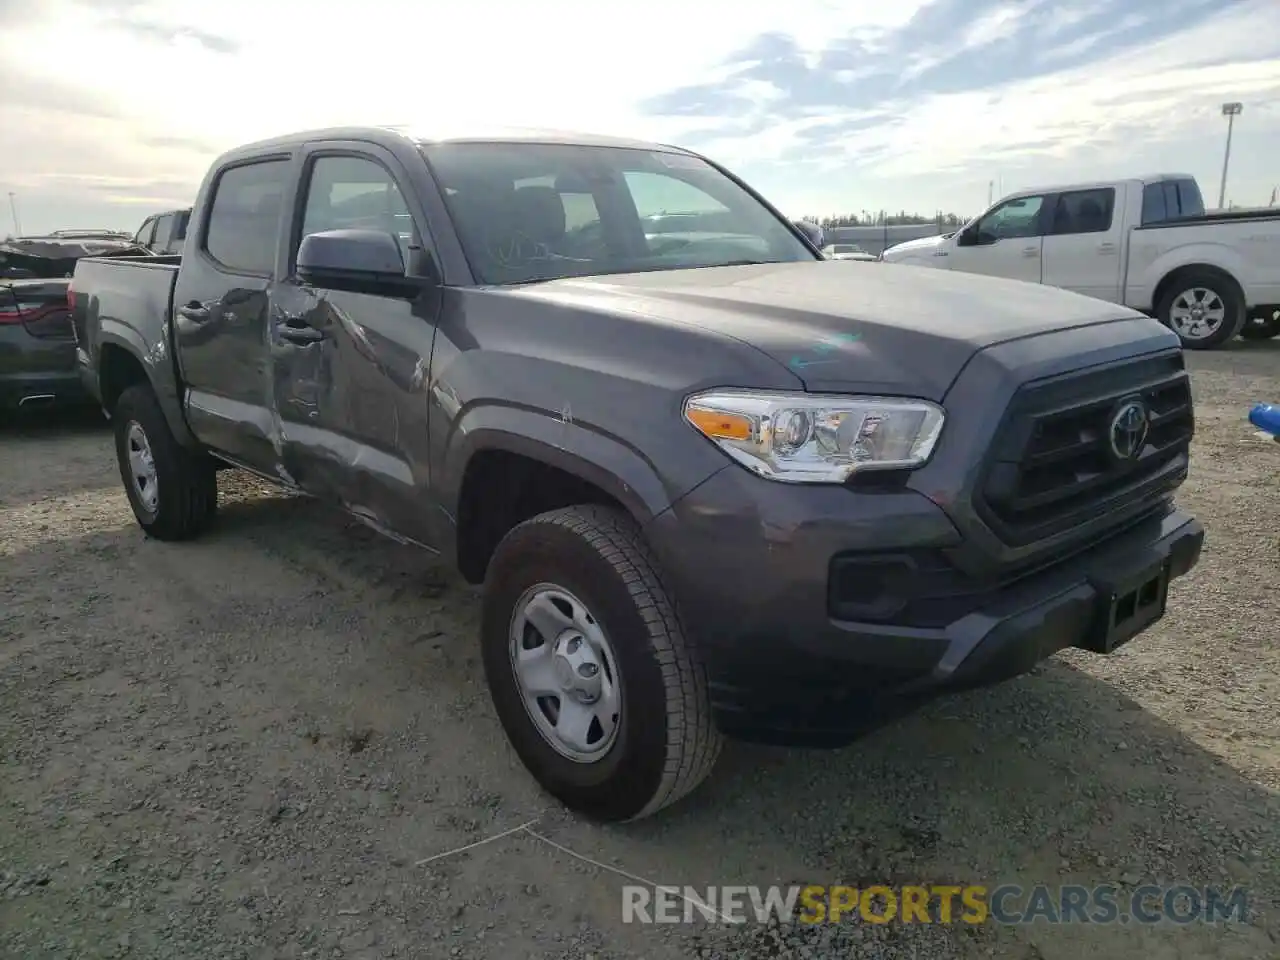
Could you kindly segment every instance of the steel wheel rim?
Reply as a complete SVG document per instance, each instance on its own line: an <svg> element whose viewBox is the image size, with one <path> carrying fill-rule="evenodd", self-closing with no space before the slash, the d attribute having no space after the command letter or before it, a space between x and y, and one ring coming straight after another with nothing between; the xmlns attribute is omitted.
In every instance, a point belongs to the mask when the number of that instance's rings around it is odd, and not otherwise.
<svg viewBox="0 0 1280 960"><path fill-rule="evenodd" d="M622 694L617 657L606 633L584 603L565 588L541 582L527 589L516 603L509 630L509 656L518 694L533 725L551 748L568 760L586 764L601 761L616 742L622 711Z"/></svg>
<svg viewBox="0 0 1280 960"><path fill-rule="evenodd" d="M158 485L154 458L145 432L141 425L135 421L129 424L126 433L126 447L132 485L139 501L148 512L153 513L158 509Z"/></svg>
<svg viewBox="0 0 1280 960"><path fill-rule="evenodd" d="M1226 304L1216 291L1203 287L1194 287L1185 290L1174 298L1170 312L1170 326L1183 338L1189 340L1202 340L1210 337L1219 330L1226 319Z"/></svg>

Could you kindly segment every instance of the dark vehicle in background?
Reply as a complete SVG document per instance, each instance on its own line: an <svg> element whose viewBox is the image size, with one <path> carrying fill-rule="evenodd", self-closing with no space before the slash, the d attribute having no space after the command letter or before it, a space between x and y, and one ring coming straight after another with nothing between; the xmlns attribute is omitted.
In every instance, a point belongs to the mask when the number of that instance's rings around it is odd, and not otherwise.
<svg viewBox="0 0 1280 960"><path fill-rule="evenodd" d="M44 407L72 405L91 402L78 375L74 330L70 319L69 294L70 277L77 261L87 256L147 256L150 251L136 246L130 239L79 236L92 231L62 231L46 237L20 238L0 244L0 413Z"/></svg>
<svg viewBox="0 0 1280 960"><path fill-rule="evenodd" d="M85 402L89 399L79 380L75 354L76 347L67 299L67 279L0 279L0 413L64 403Z"/></svg>
<svg viewBox="0 0 1280 960"><path fill-rule="evenodd" d="M131 235L123 231L104 229L64 229L53 231L50 236L62 239L75 240L116 240L127 241L131 240Z"/></svg>
<svg viewBox="0 0 1280 960"><path fill-rule="evenodd" d="M139 247L129 238L69 238L50 235L37 237L22 237L0 242L0 279L36 279L70 278L77 261L88 256L118 255L123 254L145 255L148 251Z"/></svg>
<svg viewBox="0 0 1280 960"><path fill-rule="evenodd" d="M132 239L135 244L149 249L154 253L160 255L179 254L182 250L191 213L191 208L154 214L146 219Z"/></svg>
<svg viewBox="0 0 1280 960"><path fill-rule="evenodd" d="M553 796L603 821L642 818L679 799L709 774L724 735L794 744L839 745L934 697L1015 677L1064 647L1109 654L1163 617L1170 582L1197 564L1205 531L1172 500L1187 475L1194 422L1190 381L1176 334L1139 311L1046 286L906 267L840 268L823 259L804 231L721 167L678 147L550 132L435 140L385 128L348 128L284 136L220 156L200 186L183 255L126 261L86 258L75 267L75 314L86 384L113 418L121 479L141 529L162 540L193 539L215 519L218 470L236 466L344 509L383 534L437 552L483 589L479 653L499 720L523 763ZM667 211L721 214L668 221ZM140 580L139 596L165 587Z"/></svg>
<svg viewBox="0 0 1280 960"><path fill-rule="evenodd" d="M147 218L135 235L107 229L63 229L50 232L47 236L19 238L0 244L0 411L90 403L77 370L75 334L70 318L70 279L77 261L87 256L134 257L181 252L191 208L157 213Z"/></svg>

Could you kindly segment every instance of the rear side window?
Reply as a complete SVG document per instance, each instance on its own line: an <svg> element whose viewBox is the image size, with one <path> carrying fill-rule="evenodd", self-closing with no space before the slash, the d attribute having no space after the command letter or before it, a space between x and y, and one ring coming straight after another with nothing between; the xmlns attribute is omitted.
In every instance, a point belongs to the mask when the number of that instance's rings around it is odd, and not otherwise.
<svg viewBox="0 0 1280 960"><path fill-rule="evenodd" d="M1142 223L1146 225L1186 217L1202 216L1205 212L1202 196L1195 180L1169 180L1147 185L1144 189L1143 198Z"/></svg>
<svg viewBox="0 0 1280 960"><path fill-rule="evenodd" d="M1178 180L1166 184L1166 188L1172 187L1177 193L1179 216L1184 217L1202 216L1205 212L1203 200L1197 183L1193 180Z"/></svg>
<svg viewBox="0 0 1280 960"><path fill-rule="evenodd" d="M1145 185L1143 193L1142 222L1144 225L1161 222L1168 219L1166 199L1163 182Z"/></svg>
<svg viewBox="0 0 1280 960"><path fill-rule="evenodd" d="M280 211L290 162L284 159L259 161L228 168L219 177L214 188L205 235L204 249L219 264L231 272L269 275L274 264Z"/></svg>
<svg viewBox="0 0 1280 960"><path fill-rule="evenodd" d="M1060 235L1105 232L1111 229L1114 212L1115 188L1095 189L1067 192L1059 195L1055 204L1051 235Z"/></svg>

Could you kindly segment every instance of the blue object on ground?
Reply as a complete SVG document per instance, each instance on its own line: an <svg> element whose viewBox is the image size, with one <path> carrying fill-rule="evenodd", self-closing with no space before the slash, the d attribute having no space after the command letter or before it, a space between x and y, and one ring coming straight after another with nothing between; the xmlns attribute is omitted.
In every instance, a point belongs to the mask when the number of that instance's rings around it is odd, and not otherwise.
<svg viewBox="0 0 1280 960"><path fill-rule="evenodd" d="M1280 405L1260 403L1254 406L1249 415L1249 421L1255 426L1280 440Z"/></svg>

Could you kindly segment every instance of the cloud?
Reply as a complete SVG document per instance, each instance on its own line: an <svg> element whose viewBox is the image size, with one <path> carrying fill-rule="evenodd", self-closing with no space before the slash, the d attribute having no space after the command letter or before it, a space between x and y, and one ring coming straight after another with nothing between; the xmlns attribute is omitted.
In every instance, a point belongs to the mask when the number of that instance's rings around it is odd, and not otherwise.
<svg viewBox="0 0 1280 960"><path fill-rule="evenodd" d="M888 207L970 209L985 202L988 184L1137 173L1174 164L1216 185L1222 123L1216 107L1223 98L1244 100L1231 181L1264 201L1276 176L1265 164L1280 145L1274 110L1280 99L1280 7L1275 0L904 0L890 4L824 0L738 0L731 6L673 0L621 0L606 6L584 0L475 0L474 4L414 5L397 0L363 0L357 7L312 6L300 17L295 0L0 0L0 136L21 146L0 150L0 190L19 190L30 221L84 209L76 218L132 226L138 211L121 199L138 196L175 205L189 202L211 158L229 146L284 132L347 123L387 123L446 128L473 122L582 129L683 143L723 160L787 209L828 210Z"/></svg>
<svg viewBox="0 0 1280 960"><path fill-rule="evenodd" d="M117 118L121 115L112 102L61 78L55 73L38 76L16 68L11 64L0 59L0 90L4 91L0 107L8 111L41 114L52 112L73 117Z"/></svg>
<svg viewBox="0 0 1280 960"><path fill-rule="evenodd" d="M1243 99L1253 132L1278 145L1273 111L1280 100L1280 6L1272 0L1191 0L1071 4L999 0L936 0L872 46L863 34L831 38L815 55L784 34L762 35L728 61L740 66L721 83L671 90L644 103L650 111L695 117L694 103L711 105L711 115L743 79L773 84L783 94L698 129L698 147L752 173L770 194L788 190L806 210L822 202L816 189L783 186L806 178L810 184L833 182L813 173L839 171L862 186L846 208L874 205L876 194L895 198L884 205L895 208L914 193L920 210L982 205L990 179L1027 183L1139 174L1167 166L1169 155L1210 183L1221 161L1220 101ZM1263 202L1271 187L1257 146L1232 165Z"/></svg>
<svg viewBox="0 0 1280 960"><path fill-rule="evenodd" d="M193 42L210 51L221 54L235 54L241 50L241 45L235 40L225 36L190 27L169 25L143 20L133 20L123 16L114 20L113 24L117 29L134 35L142 40L171 45Z"/></svg>

